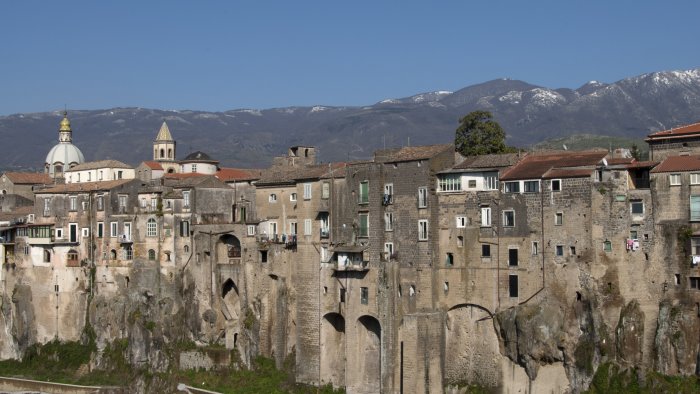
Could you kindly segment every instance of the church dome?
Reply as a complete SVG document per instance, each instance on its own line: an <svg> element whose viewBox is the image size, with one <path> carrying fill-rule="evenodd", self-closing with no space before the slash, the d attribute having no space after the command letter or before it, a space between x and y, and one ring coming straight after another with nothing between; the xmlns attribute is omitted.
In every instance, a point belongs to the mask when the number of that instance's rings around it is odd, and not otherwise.
<svg viewBox="0 0 700 394"><path fill-rule="evenodd" d="M49 175L53 177L56 172L61 173L72 166L83 163L85 162L84 155L76 146L71 143L59 143L53 147L47 155L45 163L48 168ZM62 166L56 171L56 166Z"/></svg>

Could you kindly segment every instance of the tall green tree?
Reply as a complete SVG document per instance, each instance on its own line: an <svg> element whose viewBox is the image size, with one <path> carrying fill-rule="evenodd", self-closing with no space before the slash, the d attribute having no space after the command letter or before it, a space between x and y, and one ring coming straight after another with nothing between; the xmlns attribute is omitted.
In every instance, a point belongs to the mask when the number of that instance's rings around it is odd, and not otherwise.
<svg viewBox="0 0 700 394"><path fill-rule="evenodd" d="M470 156L499 153L508 153L518 151L514 148L508 147L505 143L506 134L499 124L493 119L493 115L487 111L473 111L460 119L460 124L456 131L455 142L455 150L465 156Z"/></svg>

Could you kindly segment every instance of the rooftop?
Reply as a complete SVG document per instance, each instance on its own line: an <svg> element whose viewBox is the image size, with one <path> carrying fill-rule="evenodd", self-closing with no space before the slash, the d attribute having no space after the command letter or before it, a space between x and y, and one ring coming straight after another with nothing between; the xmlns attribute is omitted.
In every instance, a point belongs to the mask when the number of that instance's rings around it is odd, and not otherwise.
<svg viewBox="0 0 700 394"><path fill-rule="evenodd" d="M700 122L691 124L653 133L648 135L647 141L659 139L664 139L682 137L687 136L693 134L700 134Z"/></svg>
<svg viewBox="0 0 700 394"><path fill-rule="evenodd" d="M157 133L156 141L173 141L173 138L170 132L166 122L164 121L160 129L158 135Z"/></svg>
<svg viewBox="0 0 700 394"><path fill-rule="evenodd" d="M668 157L650 171L653 173L674 172L693 171L700 170L700 155L694 155L692 156L672 156Z"/></svg>
<svg viewBox="0 0 700 394"><path fill-rule="evenodd" d="M287 184L296 183L297 180L312 179L324 179L334 177L345 177L344 169L348 165L343 162L336 162L334 163L320 164L301 167L278 167L269 169L262 171L260 178L256 184L258 185Z"/></svg>
<svg viewBox="0 0 700 394"><path fill-rule="evenodd" d="M125 184L134 181L133 179L119 179L119 180L92 182L79 183L63 184L44 189L38 190L34 193L39 194L69 193L89 192L92 191L105 191Z"/></svg>
<svg viewBox="0 0 700 394"><path fill-rule="evenodd" d="M524 155L516 153L508 153L504 154L492 154L466 157L463 161L453 167L455 169L473 169L496 168L508 167L517 163Z"/></svg>
<svg viewBox="0 0 700 394"><path fill-rule="evenodd" d="M143 164L144 164L148 167L153 170L164 170L161 164L155 161L144 161Z"/></svg>
<svg viewBox="0 0 700 394"><path fill-rule="evenodd" d="M592 151L557 151L539 152L531 153L509 169L501 176L501 180L539 179L537 178L550 177L553 173L549 170L556 169L562 170L565 169L569 172L564 172L560 171L558 175L576 177L585 176L579 167L594 167L609 153L605 150L594 150ZM593 168L586 170L588 175Z"/></svg>
<svg viewBox="0 0 700 394"><path fill-rule="evenodd" d="M438 145L431 145L396 148L380 150L376 151L374 157L376 162L400 162L422 160L429 159L448 150L454 151L454 144L440 144Z"/></svg>
<svg viewBox="0 0 700 394"><path fill-rule="evenodd" d="M69 169L65 170L65 172L72 172L76 171L89 170L103 168L120 168L131 169L132 167L120 161L114 160L102 160L100 161L96 161L79 164Z"/></svg>
<svg viewBox="0 0 700 394"><path fill-rule="evenodd" d="M52 184L54 180L50 178L48 174L44 173L17 172L16 172L5 172L4 174L9 180L15 184Z"/></svg>
<svg viewBox="0 0 700 394"><path fill-rule="evenodd" d="M207 154L201 151L196 151L191 153L182 160L180 161L184 163L187 162L205 162L218 163L218 161L213 159Z"/></svg>
<svg viewBox="0 0 700 394"><path fill-rule="evenodd" d="M226 168L220 168L215 175L218 179L224 182L243 181L255 180L260 178L262 174L262 170L258 169L248 169Z"/></svg>

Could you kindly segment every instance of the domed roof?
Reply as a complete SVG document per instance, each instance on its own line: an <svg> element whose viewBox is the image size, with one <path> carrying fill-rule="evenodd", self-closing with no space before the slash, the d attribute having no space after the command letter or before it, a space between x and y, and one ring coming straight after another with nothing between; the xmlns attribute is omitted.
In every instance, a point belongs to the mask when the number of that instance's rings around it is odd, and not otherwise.
<svg viewBox="0 0 700 394"><path fill-rule="evenodd" d="M210 156L203 152L199 151L195 151L187 156L180 162L205 162L218 163L218 161L211 158Z"/></svg>
<svg viewBox="0 0 700 394"><path fill-rule="evenodd" d="M85 161L83 154L76 146L71 143L59 143L53 147L47 155L45 163L51 166L55 163L62 163L65 167L72 163L80 164Z"/></svg>

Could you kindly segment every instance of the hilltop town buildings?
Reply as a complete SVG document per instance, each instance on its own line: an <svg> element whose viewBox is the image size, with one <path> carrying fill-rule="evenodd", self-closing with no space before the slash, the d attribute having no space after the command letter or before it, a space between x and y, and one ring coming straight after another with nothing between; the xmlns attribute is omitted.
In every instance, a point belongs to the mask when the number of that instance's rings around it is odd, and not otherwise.
<svg viewBox="0 0 700 394"><path fill-rule="evenodd" d="M46 160L48 176L4 174L0 182L3 198L16 204L0 221L0 257L3 292L32 295L12 308L24 312L24 326L13 326L14 338L3 337L0 357L17 357L17 337L42 344L52 339L75 340L80 337L88 308L102 345L118 337L139 341L118 309L128 310L129 299L158 306L164 323L177 320L189 339L237 349L244 363L259 353L279 362L294 356L297 381L345 387L351 393L398 392L437 392L467 383L514 392L525 387L532 392L565 390L579 384L584 353L578 350L583 342L616 347L620 359L671 374L695 373L697 351L684 351L659 333L664 302L699 313L700 291L700 157L691 149L700 132L691 126L649 135L653 161L642 161L605 151L526 152L464 158L449 144L379 150L369 160L345 163L318 163L313 146L295 146L264 170L223 168L203 151L176 160L175 142L165 122L153 142L153 158L134 168L114 160L86 163L70 137L70 123L66 116L60 126L60 142ZM527 319L540 319L551 333L528 331ZM635 310L635 326L622 323L627 310ZM157 355L145 352L141 361L153 363ZM698 337L682 336L691 349ZM662 344L671 355L658 351ZM97 298L88 305L90 292Z"/></svg>

